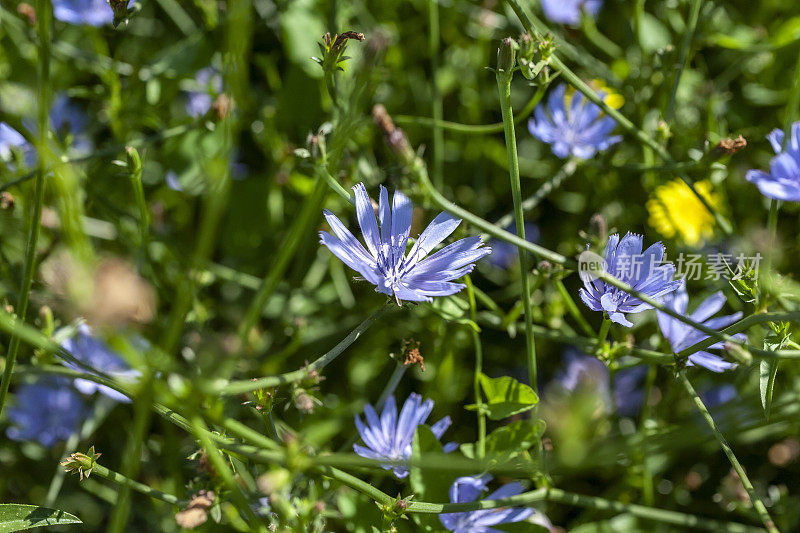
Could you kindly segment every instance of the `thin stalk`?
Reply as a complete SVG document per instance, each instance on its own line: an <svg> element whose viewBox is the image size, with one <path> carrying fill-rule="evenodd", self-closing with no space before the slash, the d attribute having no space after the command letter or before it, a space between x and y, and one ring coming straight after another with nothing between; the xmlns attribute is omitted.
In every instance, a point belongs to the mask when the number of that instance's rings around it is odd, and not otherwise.
<svg viewBox="0 0 800 533"><path fill-rule="evenodd" d="M590 337L594 337L595 333L591 326L581 313L574 300L569 293L561 279L555 279L553 282L558 292L565 304L569 313L578 324L585 334Z"/></svg>
<svg viewBox="0 0 800 533"><path fill-rule="evenodd" d="M129 146L126 149L128 156L131 183L135 199L139 213L140 239L141 252L139 270L141 271L142 267L148 256L149 234L150 215L145 198L142 181L142 176L143 168L141 159L138 153L134 148Z"/></svg>
<svg viewBox="0 0 800 533"><path fill-rule="evenodd" d="M615 59L623 56L624 52L619 46L599 31L593 17L585 13L581 22L581 27L586 37L594 46L605 53L610 58Z"/></svg>
<svg viewBox="0 0 800 533"><path fill-rule="evenodd" d="M379 396L376 405L383 406L386 401L395 391L407 368L405 364L398 360L392 373L383 390Z"/></svg>
<svg viewBox="0 0 800 533"><path fill-rule="evenodd" d="M666 148L642 129L633 124L630 120L617 110L608 105L595 91L571 70L557 55L553 54L551 58L551 64L562 76L568 83L601 108L605 114L611 117L626 131L642 144L651 147L666 163L674 163L674 160ZM679 176L714 217L721 230L727 235L732 235L732 227L729 221L722 216L696 189L692 180L683 175ZM538 29L540 33L547 33L548 29L539 21L535 28L531 18L521 6L519 0L506 0L520 20L525 29L533 33Z"/></svg>
<svg viewBox="0 0 800 533"><path fill-rule="evenodd" d="M242 342L246 347L249 335L260 319L262 311L267 301L277 287L298 250L300 245L307 236L311 227L319 217L328 188L325 178L323 176L318 178L315 188L309 197L305 199L301 210L291 227L285 242L280 246L278 255L269 272L263 279L257 292L241 323L239 330L239 336Z"/></svg>
<svg viewBox="0 0 800 533"><path fill-rule="evenodd" d="M438 126L447 131L468 134L489 134L503 132L504 126L502 122L490 124L476 125L466 124L443 120L438 120L428 117L423 117L404 115L398 115L393 117L398 124L415 124L423 126ZM540 85L536 90L531 98L521 111L514 117L514 123L518 124L530 117L531 114L543 96L546 90L546 86Z"/></svg>
<svg viewBox="0 0 800 533"><path fill-rule="evenodd" d="M482 372L483 358L482 345L479 333L470 327L475 351L475 366L473 384L473 388L476 405L481 406L483 402L480 383L480 376ZM478 438L477 455L478 459L483 459L485 455L486 425L486 416L484 410L479 407L476 413L478 424ZM470 308L470 317L472 321L477 323L477 307L474 288L470 276L468 275L464 277L467 288L467 292Z"/></svg>
<svg viewBox="0 0 800 533"><path fill-rule="evenodd" d="M282 384L295 382L306 378L313 371L320 371L339 356L348 347L352 344L379 318L395 306L386 304L374 312L332 349L308 365L300 369L275 376L266 377L255 380L244 380L231 382L216 389L215 393L224 396L235 395L249 392L264 388L274 387Z"/></svg>
<svg viewBox="0 0 800 533"><path fill-rule="evenodd" d="M220 451L201 417L193 416L190 422L195 435L206 452L208 458L219 476L230 491L231 496L240 512L244 513L253 529L262 533L268 533L266 526L252 509L248 500L230 468L228 463Z"/></svg>
<svg viewBox="0 0 800 533"><path fill-rule="evenodd" d="M431 63L431 73L432 119L433 119L432 130L433 143L432 141L433 181L441 189L444 181L443 173L444 161L444 142L443 131L440 125L443 114L443 104L437 81L438 67L438 58L440 39L439 14L438 0L428 0L429 28L429 51Z"/></svg>
<svg viewBox="0 0 800 533"><path fill-rule="evenodd" d="M685 375L685 372L680 372L677 377L679 381L693 400L698 409L706 421L737 474L742 484L749 496L752 504L767 531L771 533L780 533L762 501L758 496L744 469L738 460L723 434L721 433L711 415L692 385Z"/></svg>
<svg viewBox="0 0 800 533"><path fill-rule="evenodd" d="M548 180L540 186L534 194L524 200L521 205L524 213L533 209L541 203L551 192L560 187L563 182L574 173L578 166L578 161L571 158ZM515 215L513 211L499 219L495 224L502 228L508 227L514 220Z"/></svg>
<svg viewBox="0 0 800 533"><path fill-rule="evenodd" d="M509 172L514 209L517 236L525 241L525 234L524 215L522 206L521 189L519 173L519 167L511 101L511 83L513 76L513 71L509 68L502 70L499 66L496 74L500 103L504 126L505 140L509 166ZM526 354L530 386L535 390L537 389L537 376L535 342L532 326L532 313L530 285L528 274L528 257L525 249L519 247L519 260L521 275L522 300L524 308L526 340Z"/></svg>
<svg viewBox="0 0 800 533"><path fill-rule="evenodd" d="M606 341L611 324L611 320L606 316L606 313L604 313L603 321L600 328L597 339L597 348L600 349Z"/></svg>
<svg viewBox="0 0 800 533"><path fill-rule="evenodd" d="M99 476L107 480L129 488L149 497L163 501L169 504L181 507L187 506L189 502L176 496L154 489L107 468L99 464L95 463L91 471L91 475Z"/></svg>
<svg viewBox="0 0 800 533"><path fill-rule="evenodd" d="M17 314L23 322L26 320L31 287L36 267L36 251L40 233L41 217L44 198L45 172L48 150L47 146L49 109L50 41L51 4L49 0L36 0L35 5L37 16L37 32L39 43L37 85L37 123L39 136L37 144L38 158L38 167L35 180L33 206L31 214L22 279L17 305ZM20 339L18 335L12 334L6 358L3 376L0 385L0 416L4 407L19 349Z"/></svg>
<svg viewBox="0 0 800 533"><path fill-rule="evenodd" d="M654 481L652 471L650 467L647 443L647 439L650 433L649 425L652 412L650 397L657 373L657 368L651 365L646 376L644 402L639 431L642 436L641 441L642 492L644 501L646 505L654 505Z"/></svg>
<svg viewBox="0 0 800 533"><path fill-rule="evenodd" d="M127 442L122 464L122 474L130 478L136 478L139 472L142 447L152 416L151 404L153 400L154 393L151 373L148 371L142 379L143 383L140 395L137 399L134 410L133 430ZM110 517L108 529L108 533L120 533L125 532L131 507L131 486L123 485L118 493L117 500Z"/></svg>
<svg viewBox="0 0 800 533"><path fill-rule="evenodd" d="M702 0L692 0L688 22L683 34L683 38L676 71L665 114L665 119L667 123L671 123L674 113L674 107L677 93L683 72L687 66L689 61L691 47L698 23L700 10L702 5Z"/></svg>

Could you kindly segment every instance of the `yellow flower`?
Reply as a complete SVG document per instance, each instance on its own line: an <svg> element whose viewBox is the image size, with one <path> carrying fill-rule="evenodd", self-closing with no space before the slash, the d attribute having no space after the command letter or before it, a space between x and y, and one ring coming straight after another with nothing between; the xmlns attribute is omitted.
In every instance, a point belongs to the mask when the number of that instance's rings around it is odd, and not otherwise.
<svg viewBox="0 0 800 533"><path fill-rule="evenodd" d="M593 79L587 84L593 89L598 92L602 91L604 94L603 101L613 109L620 109L624 104L625 100L623 96L615 91L614 89L607 86L603 80L599 79ZM565 102L566 106L571 106L571 100L576 91L572 86L569 86L565 95Z"/></svg>
<svg viewBox="0 0 800 533"><path fill-rule="evenodd" d="M649 223L660 233L668 238L676 237L692 247L701 244L713 236L714 222L714 217L700 200L682 180L676 179L658 187L646 205L649 215ZM720 210L721 200L718 194L713 192L710 181L704 180L695 183L696 191L716 210Z"/></svg>

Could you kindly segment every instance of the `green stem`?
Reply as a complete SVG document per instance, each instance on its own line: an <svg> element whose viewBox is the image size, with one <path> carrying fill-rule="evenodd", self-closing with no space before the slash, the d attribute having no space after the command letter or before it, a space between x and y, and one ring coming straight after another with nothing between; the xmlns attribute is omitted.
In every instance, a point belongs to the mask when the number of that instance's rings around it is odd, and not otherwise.
<svg viewBox="0 0 800 533"><path fill-rule="evenodd" d="M140 237L141 241L140 271L148 256L149 234L150 215L145 198L142 181L142 176L143 168L141 159L137 151L132 146L125 148L128 156L131 183L135 199L139 212Z"/></svg>
<svg viewBox="0 0 800 533"><path fill-rule="evenodd" d="M149 370L142 379L143 383L141 391L134 408L133 430L128 440L122 461L122 474L129 478L136 478L139 472L142 447L142 443L146 437L146 433L150 424L152 412L151 407L154 393L151 374ZM123 485L117 496L117 501L111 514L108 529L108 533L120 533L125 532L131 507L131 486Z"/></svg>
<svg viewBox="0 0 800 533"><path fill-rule="evenodd" d="M478 125L464 124L450 121L438 120L432 118L403 115L398 115L394 117L397 124L416 124L424 126L438 126L445 130L455 132L467 134L485 134L498 133L504 131L504 126L503 122L490 124ZM514 118L514 123L517 124L529 118L531 114L543 96L546 90L546 85L539 85L531 98L525 106Z"/></svg>
<svg viewBox="0 0 800 533"><path fill-rule="evenodd" d="M702 0L692 0L688 23L686 28L683 33L683 39L679 56L677 68L674 79L665 114L665 119L667 123L671 123L674 113L674 106L682 74L688 64L689 60L692 41L694 37L699 18L699 15L702 4Z"/></svg>
<svg viewBox="0 0 800 533"><path fill-rule="evenodd" d="M597 339L597 350L602 349L603 345L606 341L611 324L611 320L606 316L606 313L604 313L603 321L600 328Z"/></svg>
<svg viewBox="0 0 800 533"><path fill-rule="evenodd" d="M38 158L38 167L36 175L33 204L23 270L22 283L18 297L17 314L23 322L26 320L31 287L36 267L36 254L41 224L41 217L44 198L45 168L48 153L47 138L49 133L48 122L49 107L50 39L51 6L49 0L36 0L35 5L37 16L37 33L39 41L37 95L37 123L39 136L37 144ZM18 335L12 334L5 362L5 366L0 389L0 416L7 396L21 340Z"/></svg>
<svg viewBox="0 0 800 533"><path fill-rule="evenodd" d="M91 475L95 475L123 486L127 487L149 497L163 501L169 504L181 507L187 506L189 502L176 496L152 488L136 481L96 463L95 463L91 471Z"/></svg>
<svg viewBox="0 0 800 533"><path fill-rule="evenodd" d="M595 23L594 18L590 15L585 14L582 17L581 26L586 37L594 46L604 52L610 58L615 59L623 56L624 52L619 46L599 31Z"/></svg>
<svg viewBox="0 0 800 533"><path fill-rule="evenodd" d="M483 402L480 383L480 376L482 372L483 358L482 345L479 333L470 327L475 351L475 366L473 384L473 389L476 405L481 406ZM478 424L478 438L477 457L482 460L485 455L486 423L486 415L483 409L479 407L476 413ZM467 292L470 308L470 317L472 321L477 323L477 306L473 284L469 275L464 277L467 287Z"/></svg>
<svg viewBox="0 0 800 533"><path fill-rule="evenodd" d="M650 422L652 411L650 397L654 384L658 369L654 366L650 366L646 377L644 401L639 431L642 436L641 443L642 492L644 501L646 505L654 505L654 484L653 473L650 467L648 451L648 438L651 434L650 427Z"/></svg>
<svg viewBox="0 0 800 533"><path fill-rule="evenodd" d="M239 328L239 336L243 345L247 346L249 336L259 320L267 301L277 287L298 250L300 245L308 235L309 229L315 222L321 213L321 208L328 190L325 175L318 177L316 185L310 196L303 201L303 207L291 227L286 241L280 246L277 258L269 272L264 278Z"/></svg>
<svg viewBox="0 0 800 533"><path fill-rule="evenodd" d="M267 533L268 531L261 519L256 515L242 489L230 468L228 463L217 446L208 429L200 416L193 416L190 422L195 434L201 445L205 450L208 458L211 462L218 475L222 478L223 483L227 486L234 501L239 511L246 515L250 524L253 529L262 533Z"/></svg>
<svg viewBox="0 0 800 533"><path fill-rule="evenodd" d="M437 187L442 188L444 180L443 174L444 160L444 142L443 131L440 125L443 114L443 107L442 98L438 86L438 58L440 39L439 14L438 0L428 0L429 28L429 50L431 65L431 73L432 119L433 120L432 131L433 140L432 144L433 180Z"/></svg>
<svg viewBox="0 0 800 533"><path fill-rule="evenodd" d="M378 398L376 405L383 406L386 401L395 391L407 368L403 362L398 360L395 365L395 367L390 378Z"/></svg>
<svg viewBox="0 0 800 533"><path fill-rule="evenodd" d="M711 415L692 385L685 375L685 372L680 372L677 377L679 381L693 400L698 409L706 421L737 474L765 528L771 533L779 533L764 504L758 496L744 469L738 460L723 434L721 433Z"/></svg>
<svg viewBox="0 0 800 533"><path fill-rule="evenodd" d="M216 389L215 393L225 396L245 393L264 388L275 387L282 384L295 382L306 378L313 371L320 371L339 356L348 347L360 337L376 320L395 306L388 303L377 310L360 324L332 349L308 365L300 369L275 376L266 377L255 380L244 380L231 382Z"/></svg>
<svg viewBox="0 0 800 533"><path fill-rule="evenodd" d="M534 194L524 200L521 205L523 212L531 211L554 190L561 186L564 181L574 173L578 166L578 161L574 159L569 159L561 168L558 172L538 188ZM499 219L495 224L503 229L509 225L514 221L515 213L512 211Z"/></svg>
<svg viewBox="0 0 800 533"><path fill-rule="evenodd" d="M502 70L498 66L497 75L497 80L500 103L504 126L505 140L509 166L509 172L514 209L517 236L525 241L525 234L524 215L522 206L521 189L519 173L519 167L511 101L511 82L514 74L510 69ZM522 299L524 308L526 340L526 353L530 385L535 391L537 387L537 376L535 342L532 326L532 313L530 283L528 268L528 258L525 249L519 247L519 259L521 275Z"/></svg>
<svg viewBox="0 0 800 533"><path fill-rule="evenodd" d="M562 76L567 82L602 109L604 113L611 117L626 131L640 142L652 148L665 162L674 163L674 160L665 147L644 131L635 125L617 110L608 105L596 92L570 69L557 55L553 54L551 58L551 65L560 72ZM679 176L714 217L721 230L727 235L732 235L732 228L729 222L709 204L708 200L697 191L692 181L684 175ZM516 14L527 31L535 33L534 25L531 18L522 7L519 0L506 0ZM547 33L548 29L540 21L537 25L540 33Z"/></svg>
<svg viewBox="0 0 800 533"><path fill-rule="evenodd" d="M595 333L591 326L581 313L574 300L569 293L561 279L555 279L553 282L567 309L570 314L587 336L594 337Z"/></svg>

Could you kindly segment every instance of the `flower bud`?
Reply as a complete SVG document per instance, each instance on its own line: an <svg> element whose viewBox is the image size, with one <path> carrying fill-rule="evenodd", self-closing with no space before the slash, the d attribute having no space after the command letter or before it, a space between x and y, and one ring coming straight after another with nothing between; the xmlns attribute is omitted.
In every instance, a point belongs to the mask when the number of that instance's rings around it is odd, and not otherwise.
<svg viewBox="0 0 800 533"><path fill-rule="evenodd" d="M498 49L497 54L497 66L498 70L510 75L516 63L516 52L519 47L515 40L509 37L502 40L501 45Z"/></svg>

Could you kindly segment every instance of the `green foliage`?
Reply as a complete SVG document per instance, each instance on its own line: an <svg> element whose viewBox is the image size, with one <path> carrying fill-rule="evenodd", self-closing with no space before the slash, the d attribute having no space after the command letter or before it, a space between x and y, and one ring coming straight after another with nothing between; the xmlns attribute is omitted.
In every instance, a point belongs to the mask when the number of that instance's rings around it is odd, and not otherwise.
<svg viewBox="0 0 800 533"><path fill-rule="evenodd" d="M0 533L10 533L34 528L52 526L74 524L83 524L78 517L66 512L33 505L13 504L0 504Z"/></svg>
<svg viewBox="0 0 800 533"><path fill-rule="evenodd" d="M466 409L475 410L484 410L491 420L499 420L534 409L539 400L538 396L531 387L520 382L509 376L503 376L496 378L490 378L482 373L479 378L481 387L486 398L486 403L482 405L469 405Z"/></svg>

